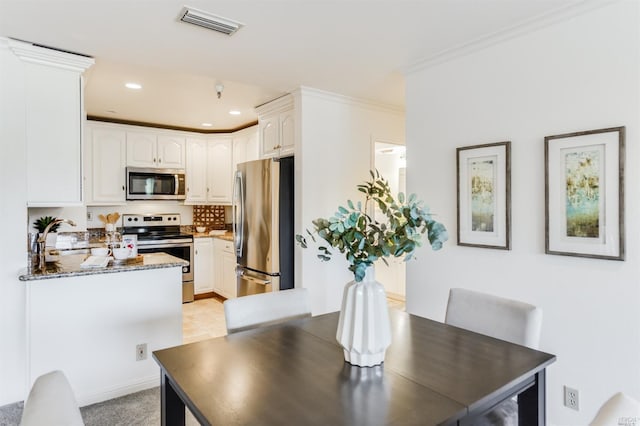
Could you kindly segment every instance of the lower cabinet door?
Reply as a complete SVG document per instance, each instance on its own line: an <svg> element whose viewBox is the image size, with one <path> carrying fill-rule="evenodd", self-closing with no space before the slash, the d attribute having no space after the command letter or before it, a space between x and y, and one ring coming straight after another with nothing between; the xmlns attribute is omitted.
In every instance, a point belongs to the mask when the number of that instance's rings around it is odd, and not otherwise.
<svg viewBox="0 0 640 426"><path fill-rule="evenodd" d="M194 242L194 294L200 294L214 291L214 261L213 238L196 238Z"/></svg>

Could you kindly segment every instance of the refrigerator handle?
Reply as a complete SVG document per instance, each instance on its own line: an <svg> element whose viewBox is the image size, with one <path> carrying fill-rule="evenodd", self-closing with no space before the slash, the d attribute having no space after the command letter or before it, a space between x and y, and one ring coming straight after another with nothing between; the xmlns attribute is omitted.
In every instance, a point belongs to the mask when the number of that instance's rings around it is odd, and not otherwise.
<svg viewBox="0 0 640 426"><path fill-rule="evenodd" d="M241 257L243 249L244 219L244 200L242 176L242 172L237 171L235 175L233 197L233 220L234 246L235 252L237 257Z"/></svg>

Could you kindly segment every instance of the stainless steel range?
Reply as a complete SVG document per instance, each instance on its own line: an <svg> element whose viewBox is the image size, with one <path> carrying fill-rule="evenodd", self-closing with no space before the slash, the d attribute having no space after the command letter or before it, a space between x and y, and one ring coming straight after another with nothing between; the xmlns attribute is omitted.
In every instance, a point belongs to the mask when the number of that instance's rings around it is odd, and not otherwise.
<svg viewBox="0 0 640 426"><path fill-rule="evenodd" d="M190 265L182 267L183 289L183 303L194 301L194 276L192 266L194 254L193 235L180 232L181 219L180 214L123 214L123 234L137 236L139 254L163 252L188 261Z"/></svg>

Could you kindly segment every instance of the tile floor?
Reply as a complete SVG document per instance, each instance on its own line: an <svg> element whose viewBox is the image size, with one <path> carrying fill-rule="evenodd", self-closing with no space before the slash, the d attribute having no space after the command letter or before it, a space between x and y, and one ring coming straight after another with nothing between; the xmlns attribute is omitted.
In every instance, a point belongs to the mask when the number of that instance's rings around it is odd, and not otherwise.
<svg viewBox="0 0 640 426"><path fill-rule="evenodd" d="M223 306L224 299L220 297L209 298L197 300L191 303L182 304L183 314L183 342L184 344L226 335L226 329Z"/></svg>
<svg viewBox="0 0 640 426"><path fill-rule="evenodd" d="M207 339L226 335L226 329L223 306L222 304L225 299L221 297L210 298L197 300L191 303L182 304L183 314L183 343L185 344ZM405 302L397 299L388 298L389 307L405 310Z"/></svg>

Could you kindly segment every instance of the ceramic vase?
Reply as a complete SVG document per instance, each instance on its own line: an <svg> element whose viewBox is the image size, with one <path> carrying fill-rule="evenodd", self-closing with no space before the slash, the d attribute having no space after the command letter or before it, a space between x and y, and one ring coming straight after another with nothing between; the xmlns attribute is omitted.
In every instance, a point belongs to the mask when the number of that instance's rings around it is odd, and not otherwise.
<svg viewBox="0 0 640 426"><path fill-rule="evenodd" d="M345 285L336 338L343 348L345 361L353 365L364 367L369 367L381 364L384 360L385 352L391 341L391 332L387 301L384 286L375 280L374 266L369 266L366 271L365 276L361 282L352 281Z"/></svg>

